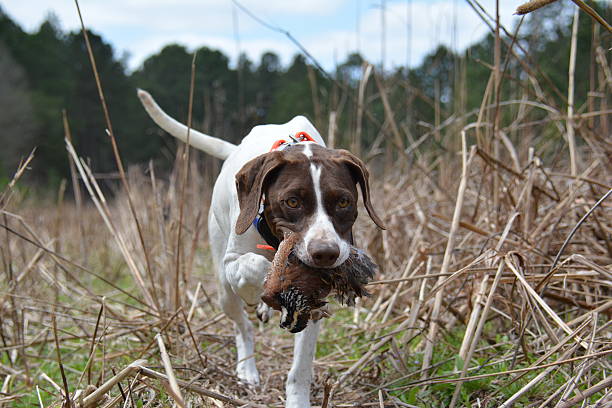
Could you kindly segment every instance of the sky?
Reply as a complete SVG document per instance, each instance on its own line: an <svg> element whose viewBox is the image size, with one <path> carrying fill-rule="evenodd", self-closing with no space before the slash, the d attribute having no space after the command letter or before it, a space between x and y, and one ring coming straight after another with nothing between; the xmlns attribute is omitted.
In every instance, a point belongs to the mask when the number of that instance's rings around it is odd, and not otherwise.
<svg viewBox="0 0 612 408"><path fill-rule="evenodd" d="M425 55L442 43L458 51L478 41L487 33L488 29L465 0L237 0L247 9L266 23L290 32L328 71L352 52L358 51L369 61L378 65L384 59L384 69L408 65L417 66ZM102 35L104 39L112 44L117 56L126 56L129 70L137 69L146 58L158 52L164 45L175 43L185 45L190 51L204 45L224 52L234 64L239 54L244 53L257 64L263 52L272 51L279 55L283 64L288 65L299 50L285 35L267 28L255 20L229 0L79 0L86 27ZM51 12L58 18L63 29L74 30L80 28L74 0L0 0L0 7L26 31L33 33ZM512 14L520 1L500 1L500 21L510 30L521 18ZM480 3L491 15L495 15L495 0L481 0ZM381 28L384 13L385 31Z"/></svg>

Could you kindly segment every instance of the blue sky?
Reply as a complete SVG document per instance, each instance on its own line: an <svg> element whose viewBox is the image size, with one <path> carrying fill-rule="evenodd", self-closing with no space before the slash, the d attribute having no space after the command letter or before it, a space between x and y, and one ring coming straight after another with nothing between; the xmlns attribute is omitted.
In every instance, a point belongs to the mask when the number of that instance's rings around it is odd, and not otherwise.
<svg viewBox="0 0 612 408"><path fill-rule="evenodd" d="M81 0L80 5L87 26L97 32L113 45L118 56L127 53L129 69L136 69L145 58L160 50L162 46L171 43L180 43L191 49L204 45L222 50L234 62L239 52L245 52L251 60L258 61L261 54L269 50L279 54L283 63L287 65L298 50L286 37L262 26L236 7L230 0ZM342 62L350 52L358 50L371 62L379 64L382 56L381 0L239 0L243 5L265 21L289 31L328 69L333 68L336 62ZM419 63L426 54L442 43L459 50L479 40L487 32L487 28L464 0L385 0L385 67L390 68L410 62L414 65ZM34 31L49 13L55 13L64 29L73 30L79 28L74 0L1 0L0 6L27 31ZM500 1L501 22L510 30L519 19L513 12L520 1ZM495 11L495 0L484 0L480 2L492 16Z"/></svg>

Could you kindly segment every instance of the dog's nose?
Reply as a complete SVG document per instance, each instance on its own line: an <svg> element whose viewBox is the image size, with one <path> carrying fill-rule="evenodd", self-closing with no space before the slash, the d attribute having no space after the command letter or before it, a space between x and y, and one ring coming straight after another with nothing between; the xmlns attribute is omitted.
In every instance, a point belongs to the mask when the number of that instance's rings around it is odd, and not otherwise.
<svg viewBox="0 0 612 408"><path fill-rule="evenodd" d="M313 241L308 246L308 250L316 267L320 267L323 268L332 266L338 258L340 253L339 246L335 242L327 241Z"/></svg>

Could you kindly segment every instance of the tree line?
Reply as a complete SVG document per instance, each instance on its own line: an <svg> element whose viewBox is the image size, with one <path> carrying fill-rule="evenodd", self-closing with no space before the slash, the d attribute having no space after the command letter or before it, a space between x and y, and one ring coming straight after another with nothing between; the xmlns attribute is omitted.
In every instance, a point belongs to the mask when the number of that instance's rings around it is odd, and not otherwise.
<svg viewBox="0 0 612 408"><path fill-rule="evenodd" d="M337 144L349 148L357 131L359 146L365 148L375 145L389 130L385 111L383 91L403 132L414 140L454 115L466 115L479 108L491 73L494 45L494 36L488 35L461 54L441 45L414 68L398 67L382 73L375 69L360 98L359 88L366 63L359 54L352 54L331 73L321 73L301 55L296 55L288 66L282 66L278 55L266 51L256 63L242 55L233 68L224 52L204 46L196 50L197 64L193 110L193 127L236 143L256 124L282 123L299 114L309 117L323 134L327 131L330 111L337 112ZM96 86L81 31L65 32L52 15L33 33L26 32L0 9L0 128L2 145L0 149L0 180L10 178L19 161L35 146L37 150L28 180L53 185L70 174L65 150L62 111L66 111L77 152L90 161L95 172L110 172L116 169ZM193 53L180 44L170 44L146 59L136 71L128 72L125 61L101 35L88 32L123 161L128 164L144 163L151 159L162 168L169 168L176 148L175 141L165 135L147 116L136 97L136 88L149 90L164 110L180 121L187 122L190 71ZM520 48L505 35L502 62L508 52L524 53L525 60L547 86L554 90L551 102L563 110L567 88L567 72L572 19L557 7L550 7L530 18L521 30ZM592 40L596 29L590 19L583 17L580 22L576 95L577 107L586 102L591 81ZM514 61L504 66L503 98L510 98L534 91L525 85L525 66ZM437 136L426 143L433 148L444 148ZM609 16L611 7L599 4L602 13ZM360 106L365 113L360 123L356 123Z"/></svg>

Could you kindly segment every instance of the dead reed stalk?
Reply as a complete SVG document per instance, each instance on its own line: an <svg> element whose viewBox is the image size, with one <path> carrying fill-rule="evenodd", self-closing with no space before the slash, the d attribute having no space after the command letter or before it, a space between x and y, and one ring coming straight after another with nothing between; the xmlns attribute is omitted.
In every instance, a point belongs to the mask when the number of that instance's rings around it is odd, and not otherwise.
<svg viewBox="0 0 612 408"><path fill-rule="evenodd" d="M492 406L603 404L610 386L609 342L612 311L612 228L610 214L609 143L600 137L609 126L608 100L580 107L569 93L562 95L540 71L518 34L511 34L476 1L469 2L497 36L490 78L478 110L453 113L423 91L380 74L374 77L377 86L367 88L372 65L366 64L356 89L338 85L327 113L321 104L321 118L330 117L329 145L368 148L359 137L335 138L355 125L355 133L365 135L366 123L379 133L368 149L373 194L389 228L383 235L363 216L354 227L355 240L384 266L369 290L374 294L350 311L332 303L334 315L326 321L317 353L313 391L314 406ZM73 168L73 190L86 189L78 204L60 196L42 204L21 195L16 185L34 156L24 162L0 197L0 400L0 405L57 407L68 401L85 407L148 406L283 406L284 384L293 337L277 328L276 317L256 332L258 366L263 380L259 389L247 389L234 374L233 327L212 298L215 280L206 233L206 205L214 176L192 159L187 148L178 153L172 175L161 174L153 165L123 170L116 150L121 186L111 200L71 143L66 117L66 146ZM416 135L406 130L403 105L395 106L398 83L417 100L436 110L435 123L424 124ZM612 81L604 47L594 46L593 91L605 93ZM559 141L569 140L572 127L579 137L567 158ZM501 90L509 79L521 86L507 98ZM106 105L93 58L91 64L102 105ZM348 90L358 95L351 108L346 104ZM370 101L381 99L380 112L373 112ZM447 152L431 146L432 139L442 144ZM192 63L190 107L194 100ZM112 144L115 136L106 118ZM521 72L516 79L509 65Z"/></svg>

